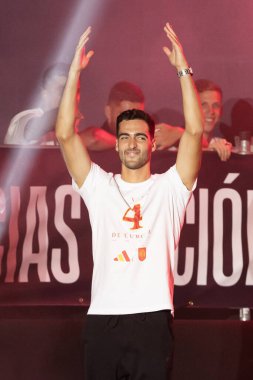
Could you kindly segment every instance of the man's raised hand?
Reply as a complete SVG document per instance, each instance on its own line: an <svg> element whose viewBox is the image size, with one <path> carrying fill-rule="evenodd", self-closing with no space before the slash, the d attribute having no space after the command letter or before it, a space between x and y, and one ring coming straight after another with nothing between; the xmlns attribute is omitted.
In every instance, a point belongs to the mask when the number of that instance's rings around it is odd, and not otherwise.
<svg viewBox="0 0 253 380"><path fill-rule="evenodd" d="M169 59L171 64L175 67L177 68L177 70L183 69L188 67L188 64L185 57L183 53L183 50L179 40L176 34L169 23L166 23L164 30L168 38L171 42L172 46L170 50L168 47L163 47L163 49L165 53Z"/></svg>
<svg viewBox="0 0 253 380"><path fill-rule="evenodd" d="M74 57L71 65L71 69L79 72L83 70L88 64L90 59L93 55L95 51L90 50L87 54L85 51L85 46L89 39L89 38L91 31L91 27L89 26L81 36L79 40L78 44L76 48Z"/></svg>

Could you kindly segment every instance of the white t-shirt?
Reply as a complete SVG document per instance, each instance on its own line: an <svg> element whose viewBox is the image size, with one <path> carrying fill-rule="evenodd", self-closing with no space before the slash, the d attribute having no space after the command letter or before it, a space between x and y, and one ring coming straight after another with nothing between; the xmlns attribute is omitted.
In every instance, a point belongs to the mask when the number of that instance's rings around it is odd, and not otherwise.
<svg viewBox="0 0 253 380"><path fill-rule="evenodd" d="M92 244L94 265L92 283L91 303L88 314L127 314L156 311L166 309L173 310L174 268L174 253L178 243L181 229L183 224L186 207L192 192L187 189L182 182L174 166L164 173L152 175L148 180L138 183L129 183L122 180L120 175L114 175L103 170L97 165L93 163L84 184L79 188L73 180L73 188L80 193L88 209L92 231Z"/></svg>

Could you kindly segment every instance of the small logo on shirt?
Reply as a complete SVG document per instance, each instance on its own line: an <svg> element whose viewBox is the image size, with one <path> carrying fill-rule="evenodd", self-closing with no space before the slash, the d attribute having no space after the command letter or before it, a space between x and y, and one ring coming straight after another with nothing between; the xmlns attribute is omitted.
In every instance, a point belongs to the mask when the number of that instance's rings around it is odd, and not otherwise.
<svg viewBox="0 0 253 380"><path fill-rule="evenodd" d="M127 262L133 261L133 258L132 261L125 250L123 250L122 253L118 254L117 257L114 258L114 261ZM142 248L138 248L138 257L139 261L144 261L146 258L146 248L144 247L140 247Z"/></svg>
<svg viewBox="0 0 253 380"><path fill-rule="evenodd" d="M114 261L129 262L130 262L130 259L126 251L124 251L126 250L122 251L122 253L120 253L115 259L114 257Z"/></svg>

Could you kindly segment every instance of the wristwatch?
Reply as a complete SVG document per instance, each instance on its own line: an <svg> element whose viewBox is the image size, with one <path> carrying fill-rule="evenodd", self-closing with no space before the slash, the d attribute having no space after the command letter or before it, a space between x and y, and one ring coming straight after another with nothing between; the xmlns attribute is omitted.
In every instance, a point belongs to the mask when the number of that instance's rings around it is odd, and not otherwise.
<svg viewBox="0 0 253 380"><path fill-rule="evenodd" d="M188 68L184 69L183 69L177 72L177 74L179 78L186 75L193 75L193 71L191 67Z"/></svg>

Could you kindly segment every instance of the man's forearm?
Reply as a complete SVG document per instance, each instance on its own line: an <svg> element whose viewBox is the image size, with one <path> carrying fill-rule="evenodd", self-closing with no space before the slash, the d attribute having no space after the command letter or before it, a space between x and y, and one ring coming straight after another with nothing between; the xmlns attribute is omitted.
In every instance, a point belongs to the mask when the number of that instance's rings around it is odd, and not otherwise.
<svg viewBox="0 0 253 380"><path fill-rule="evenodd" d="M187 75L180 78L180 82L182 93L183 106L183 110L185 121L185 130L192 135L201 134L203 133L203 120L201 108L196 88L191 76Z"/></svg>
<svg viewBox="0 0 253 380"><path fill-rule="evenodd" d="M67 139L72 136L75 132L76 110L77 110L78 102L77 96L79 87L79 82L80 72L76 71L70 69L68 77L60 105L56 123L56 135L59 140L63 140Z"/></svg>
<svg viewBox="0 0 253 380"><path fill-rule="evenodd" d="M116 142L116 137L108 132L100 128L96 127L89 127L79 132L79 136L80 136L82 141L86 147L90 150L103 150L115 148Z"/></svg>

